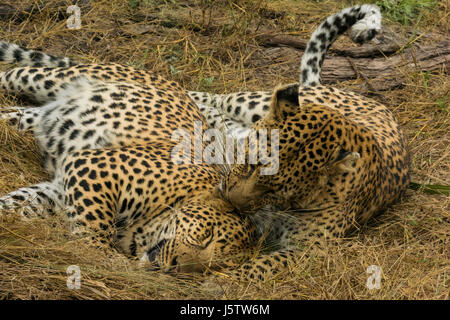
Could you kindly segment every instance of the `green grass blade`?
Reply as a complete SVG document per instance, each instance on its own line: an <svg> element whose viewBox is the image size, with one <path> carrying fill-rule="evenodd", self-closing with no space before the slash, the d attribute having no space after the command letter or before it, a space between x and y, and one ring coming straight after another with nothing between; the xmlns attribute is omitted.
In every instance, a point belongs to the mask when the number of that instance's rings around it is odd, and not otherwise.
<svg viewBox="0 0 450 320"><path fill-rule="evenodd" d="M428 194L443 194L449 196L450 194L450 186L440 185L428 185L412 182L411 182L409 186L410 189L418 191L421 191Z"/></svg>

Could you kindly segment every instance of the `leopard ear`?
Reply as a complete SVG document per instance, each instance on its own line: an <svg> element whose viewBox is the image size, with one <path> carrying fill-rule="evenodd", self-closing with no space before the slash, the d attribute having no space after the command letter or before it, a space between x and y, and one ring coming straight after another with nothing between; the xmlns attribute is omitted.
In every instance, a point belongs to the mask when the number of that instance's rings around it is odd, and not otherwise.
<svg viewBox="0 0 450 320"><path fill-rule="evenodd" d="M295 113L299 106L299 99L298 95L299 89L299 84L295 83L282 86L275 88L272 96L270 110L270 116L275 120L281 120L286 118L290 114Z"/></svg>

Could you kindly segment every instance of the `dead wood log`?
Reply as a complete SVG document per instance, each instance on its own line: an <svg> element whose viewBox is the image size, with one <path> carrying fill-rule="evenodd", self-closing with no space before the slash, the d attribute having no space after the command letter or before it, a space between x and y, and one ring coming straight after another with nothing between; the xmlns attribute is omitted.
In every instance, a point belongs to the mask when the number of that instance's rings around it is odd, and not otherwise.
<svg viewBox="0 0 450 320"><path fill-rule="evenodd" d="M403 86L408 72L427 71L431 72L441 70L447 73L450 67L450 36L439 41L435 40L433 45L424 45L420 42L415 43L407 49L401 50L407 41L401 41L395 34L385 32L376 38L378 44L374 45L370 43L359 47L341 48L330 48L330 54L325 58L322 74L323 83L330 84L360 77L364 79L365 84L361 91L383 91ZM308 41L298 39L292 36L284 35L270 35L266 33L256 38L264 46L289 47L304 50ZM437 39L442 37L427 34L422 36L428 40Z"/></svg>
<svg viewBox="0 0 450 320"><path fill-rule="evenodd" d="M448 72L450 65L450 38L434 45L414 47L406 49L401 53L388 57L362 58L348 60L348 58L339 56L325 58L322 74L323 81L327 83L333 83L356 78L361 74L366 81L367 89L378 91L382 91L403 86L407 72L427 71L431 72L441 70Z"/></svg>
<svg viewBox="0 0 450 320"><path fill-rule="evenodd" d="M376 39L379 44L375 45L371 43L360 47L340 48L331 47L329 51L332 54L356 58L370 57L391 54L399 50L402 45L398 38L394 34L386 32L376 37ZM303 40L293 36L287 35L276 35L268 33L257 36L257 39L262 46L288 46L297 49L304 50L309 40Z"/></svg>

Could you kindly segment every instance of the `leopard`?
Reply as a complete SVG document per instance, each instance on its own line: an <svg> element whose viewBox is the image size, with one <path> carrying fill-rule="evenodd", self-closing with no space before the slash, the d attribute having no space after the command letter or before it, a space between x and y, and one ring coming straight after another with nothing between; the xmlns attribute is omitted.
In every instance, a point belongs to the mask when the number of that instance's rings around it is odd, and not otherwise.
<svg viewBox="0 0 450 320"><path fill-rule="evenodd" d="M261 254L227 275L244 279L264 281L275 278L299 265L306 254L323 255L350 234L383 212L403 196L410 182L410 155L408 149L408 142L392 112L385 105L366 97L329 86L302 86L299 82L277 87L273 93L268 115L252 125L254 130L277 131L279 136L277 143L268 142L270 146L279 150L278 171L272 175L265 175L261 172L267 165L263 163L234 165L220 185L221 195L243 214L251 215L260 237L264 236L268 247L277 248Z"/></svg>
<svg viewBox="0 0 450 320"><path fill-rule="evenodd" d="M217 99L194 104L200 93L187 91L177 84L152 73L113 63L99 64L81 64L65 57L57 57L1 41L0 46L0 60L17 63L24 66L0 73L0 84L3 89L20 96L25 96L41 106L15 107L15 111L1 115L21 131L31 131L37 140L43 155L44 167L52 177L51 181L19 189L0 198L0 209L17 209L23 217L43 216L62 212L74 234L112 245L131 256L140 258L163 270L196 271L218 266L234 267L248 257L257 239L252 218L241 213L232 202L223 197L221 189L222 172L215 166L190 164L186 166L173 163L172 154L174 143L169 141L174 130L182 128L193 134L193 121L204 122L203 130L209 126L222 128L226 123L216 121L229 111L229 119L234 119L242 105L241 96L248 96L249 111L257 100L264 111L257 116L263 119L268 96L244 93L232 94L223 100L229 105L217 106ZM318 82L325 52L337 36L352 28L352 38L360 43L373 38L379 28L378 13L375 6L363 5L345 9L322 23L313 35L302 59L301 84ZM255 122L254 113L249 119L228 122L238 126ZM206 106L217 113L211 118L211 112L204 113ZM319 42L325 32L329 33L324 44ZM206 92L205 97L215 97Z"/></svg>
<svg viewBox="0 0 450 320"><path fill-rule="evenodd" d="M299 266L305 257L323 255L350 234L383 212L403 196L410 182L410 158L407 141L391 111L381 103L354 93L322 85L302 87L297 83L277 87L273 93L269 114L252 126L254 130L278 131L279 141L268 140L268 147L279 149L278 171L272 175L261 174L266 165L263 161L253 164L234 164L218 187L221 196L240 212L250 217L256 229L259 248L250 260L238 267L215 275L238 281L265 282L277 279ZM249 144L246 149L258 148Z"/></svg>
<svg viewBox="0 0 450 320"><path fill-rule="evenodd" d="M194 134L193 123L197 121L206 129L206 122L197 107L178 84L155 75L115 64L90 64L65 67L18 67L0 74L1 86L16 94L23 94L44 104L23 109L22 116L6 114L7 119L21 131L29 131L34 135L42 154L44 167L52 180L15 190L0 198L0 212L16 211L24 220L58 214L67 222L72 234L97 247L114 248L128 256L148 263L152 269L152 258L161 252L169 252L177 256L166 262L179 272L192 272L209 268L231 267L240 262L248 248L252 248L255 238L254 227L247 217L241 215L227 202L215 196L215 187L221 179L221 170L219 166L182 161L174 156L172 151L176 145L171 133L181 129L191 138Z"/></svg>
<svg viewBox="0 0 450 320"><path fill-rule="evenodd" d="M393 114L387 107L372 99L333 87L323 86L320 82L321 58L307 56L315 53L315 48L329 48L328 42L334 35L332 26L341 25L342 12L328 18L318 29L317 35L308 45L301 65L306 67L300 73L300 82L276 87L267 99L268 92L260 92L258 97L253 96L257 101L267 103L264 114L260 109L261 118L253 119L251 127L253 132L266 131L268 136L275 130L279 138L278 142L267 141L269 150L273 148L279 151L278 171L270 176L261 172L268 167L264 158L257 163L234 164L218 186L220 196L231 203L241 214L249 216L256 227L260 247L249 261L230 271L216 274L243 281L267 281L276 278L292 269L301 262L308 249L319 254L329 246L339 242L350 233L383 212L403 195L410 181L409 165L410 159L406 139ZM247 110L244 106L247 100L236 100L232 103L239 110ZM253 153L258 146L247 143L247 154ZM307 69L316 62L317 72ZM347 15L354 7L343 10ZM240 97L238 92L233 98Z"/></svg>

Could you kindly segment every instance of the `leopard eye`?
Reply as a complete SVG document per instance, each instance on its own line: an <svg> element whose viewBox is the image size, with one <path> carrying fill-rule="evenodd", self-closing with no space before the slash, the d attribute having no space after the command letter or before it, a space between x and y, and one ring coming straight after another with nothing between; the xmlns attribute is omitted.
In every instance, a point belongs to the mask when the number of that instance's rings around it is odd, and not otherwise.
<svg viewBox="0 0 450 320"><path fill-rule="evenodd" d="M193 247L200 249L204 249L208 247L212 242L213 236L213 231L212 229L208 229L203 232L204 233L198 234L189 234L186 238L185 243L186 243Z"/></svg>
<svg viewBox="0 0 450 320"><path fill-rule="evenodd" d="M211 235L211 230L207 229L204 233L204 235L203 233L204 238L209 238Z"/></svg>
<svg viewBox="0 0 450 320"><path fill-rule="evenodd" d="M341 149L340 147L339 152L337 156L337 159L334 161L339 161L343 159L351 153L351 152L348 151L342 148Z"/></svg>

